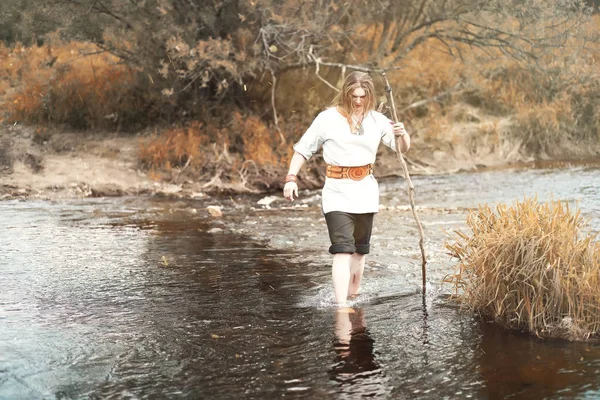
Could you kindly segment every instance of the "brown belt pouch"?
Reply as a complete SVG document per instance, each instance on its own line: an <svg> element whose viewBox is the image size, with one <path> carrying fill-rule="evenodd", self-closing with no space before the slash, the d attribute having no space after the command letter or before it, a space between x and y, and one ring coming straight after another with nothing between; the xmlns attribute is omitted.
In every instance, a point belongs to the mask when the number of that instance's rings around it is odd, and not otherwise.
<svg viewBox="0 0 600 400"><path fill-rule="evenodd" d="M351 167L337 166L327 164L326 171L326 175L328 178L341 179L351 179L357 181L361 180L368 175L371 175L373 172L373 165L369 164L362 166Z"/></svg>

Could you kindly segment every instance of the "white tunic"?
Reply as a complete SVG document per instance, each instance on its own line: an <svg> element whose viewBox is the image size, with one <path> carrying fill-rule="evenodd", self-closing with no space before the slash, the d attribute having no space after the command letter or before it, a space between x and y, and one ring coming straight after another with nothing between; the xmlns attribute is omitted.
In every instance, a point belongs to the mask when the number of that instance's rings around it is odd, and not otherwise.
<svg viewBox="0 0 600 400"><path fill-rule="evenodd" d="M377 150L381 141L395 151L396 147L392 126L389 119L379 112L371 111L366 115L363 121L364 132L362 135L352 134L350 127L346 118L338 112L336 108L332 107L320 113L302 137L293 147L295 151L299 153L308 160L322 145L324 161L329 164L337 166L361 166L375 162ZM323 213L334 211L339 211L351 213L374 213L379 211L379 192L378 183L372 174L361 180L326 178L322 193L322 203Z"/></svg>

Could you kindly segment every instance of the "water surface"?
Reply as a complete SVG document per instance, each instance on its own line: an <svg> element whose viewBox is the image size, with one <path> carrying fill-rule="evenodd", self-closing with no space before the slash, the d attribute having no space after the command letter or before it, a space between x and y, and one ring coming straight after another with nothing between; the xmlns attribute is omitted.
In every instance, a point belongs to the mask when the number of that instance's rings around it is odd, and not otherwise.
<svg viewBox="0 0 600 400"><path fill-rule="evenodd" d="M333 307L329 265L302 261L297 252L270 248L242 233L232 233L222 221L192 212L191 208L202 210L206 203L123 198L73 201L64 203L8 201L0 204L0 399L167 398L357 398L362 396L399 399L595 398L600 396L600 347L594 344L538 339L483 323L459 310L442 291L432 290L425 299L399 276L397 267L384 263L367 270L364 292L349 313ZM578 202L594 229L598 229L600 170L582 167L554 170L503 171L414 178L419 207L452 210L445 220L462 221L467 209L481 203L511 202L524 195ZM390 206L405 204L402 182L391 180L382 182L382 203ZM441 236L433 236L428 245L433 256L442 252ZM425 218L428 231L444 222L444 218ZM439 256L432 269L448 269L448 262ZM229 212L249 213L247 208Z"/></svg>

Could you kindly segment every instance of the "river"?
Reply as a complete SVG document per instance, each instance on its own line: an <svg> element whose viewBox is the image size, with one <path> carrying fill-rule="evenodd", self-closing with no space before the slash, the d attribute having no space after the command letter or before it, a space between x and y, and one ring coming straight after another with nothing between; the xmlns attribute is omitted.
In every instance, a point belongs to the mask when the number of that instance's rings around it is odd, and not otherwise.
<svg viewBox="0 0 600 400"><path fill-rule="evenodd" d="M419 399L600 398L600 345L540 339L480 322L460 309L450 300L441 280L454 266L443 249L446 229L463 226L467 210L482 203L495 204L537 195L539 200L559 199L578 204L594 232L600 231L600 168L587 166L570 166L562 168L509 170L413 177L417 202L427 236L429 291L425 298L419 293L420 265L416 233L407 206L404 184L397 178L381 181L382 212L376 217L373 246L365 274L363 294L353 303L352 312L333 307L326 238L316 192L304 192L297 208L277 200L267 207L256 204L260 197L241 196L219 199L179 200L138 198L88 199L57 202L0 201L0 399L13 399L294 398L362 398ZM209 204L221 204L225 216L215 219L204 211Z"/></svg>

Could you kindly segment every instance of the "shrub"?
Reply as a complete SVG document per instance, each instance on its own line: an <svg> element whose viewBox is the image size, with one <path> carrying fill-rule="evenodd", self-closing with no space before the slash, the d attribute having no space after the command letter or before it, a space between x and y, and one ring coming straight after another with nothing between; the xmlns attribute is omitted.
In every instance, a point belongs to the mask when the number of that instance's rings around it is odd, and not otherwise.
<svg viewBox="0 0 600 400"><path fill-rule="evenodd" d="M117 58L105 52L98 52L98 48L89 43L73 42L64 43L58 42L41 46L24 47L18 44L10 49L0 47L0 95L4 94L2 109L9 122L26 122L34 124L45 123L65 124L80 128L126 127L147 120L153 99L140 84L140 76L136 70L121 64Z"/></svg>
<svg viewBox="0 0 600 400"><path fill-rule="evenodd" d="M243 149L241 152L244 160L251 160L260 166L271 165L277 165L282 161L278 151L283 144L286 149L290 145L284 145L277 131L272 127L267 126L258 116L245 116L236 111L233 116L233 131L237 133L241 138L243 143Z"/></svg>
<svg viewBox="0 0 600 400"><path fill-rule="evenodd" d="M597 335L600 327L600 246L593 234L584 234L586 224L577 208L572 212L567 204L560 201L538 204L537 199L527 199L512 206L499 205L493 210L486 204L468 215L467 224L471 234L458 230L452 236L454 242L445 244L451 255L459 259L457 272L445 279L453 284L456 298L467 308L480 314L483 318L495 321L508 328L523 329L540 336L566 337L573 339L585 339Z"/></svg>
<svg viewBox="0 0 600 400"><path fill-rule="evenodd" d="M140 144L140 148L138 154L141 164L147 168L154 169L163 169L170 170L174 167L182 167L193 160L195 165L200 164L206 161L201 148L209 142L208 137L209 136L203 128L203 124L197 121L192 121L188 126L170 129L159 135L156 134L146 142Z"/></svg>
<svg viewBox="0 0 600 400"><path fill-rule="evenodd" d="M536 104L518 111L513 119L513 131L512 135L517 139L522 139L522 145L528 154L559 156L563 149L560 144L572 139L569 135L575 135L574 130L576 122L573 115L568 96L564 96L551 103Z"/></svg>

